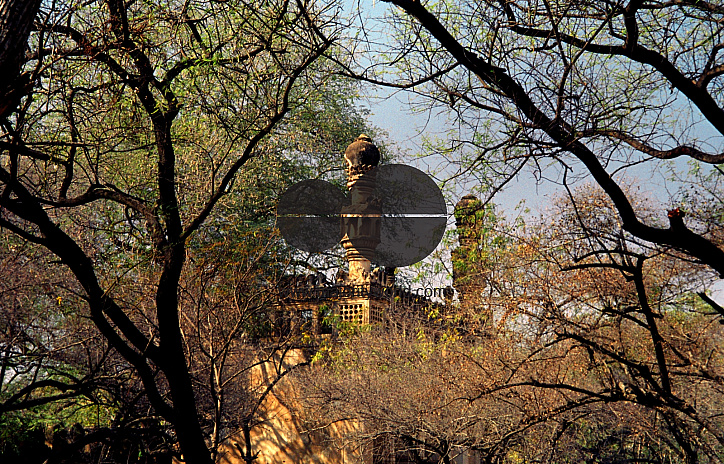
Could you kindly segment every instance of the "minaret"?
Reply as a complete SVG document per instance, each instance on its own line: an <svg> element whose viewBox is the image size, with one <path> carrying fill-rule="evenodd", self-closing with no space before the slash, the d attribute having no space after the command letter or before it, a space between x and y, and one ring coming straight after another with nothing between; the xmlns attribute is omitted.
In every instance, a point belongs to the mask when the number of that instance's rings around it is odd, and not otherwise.
<svg viewBox="0 0 724 464"><path fill-rule="evenodd" d="M374 198L375 182L375 172L369 173L380 163L380 153L369 137L363 134L347 147L344 155L347 162L347 186L350 191L350 204L342 209L343 223L343 237L341 242L346 251L346 258L349 264L348 284L366 284L370 282L371 262L369 258L374 256L375 249L380 242L380 218L381 210L379 200Z"/></svg>
<svg viewBox="0 0 724 464"><path fill-rule="evenodd" d="M461 303L465 299L470 297L478 286L474 281L475 277L468 268L470 264L476 262L474 255L481 239L481 223L484 212L482 202L473 195L466 195L456 204L454 212L459 243L459 247L452 252L453 268L453 284L459 295Z"/></svg>

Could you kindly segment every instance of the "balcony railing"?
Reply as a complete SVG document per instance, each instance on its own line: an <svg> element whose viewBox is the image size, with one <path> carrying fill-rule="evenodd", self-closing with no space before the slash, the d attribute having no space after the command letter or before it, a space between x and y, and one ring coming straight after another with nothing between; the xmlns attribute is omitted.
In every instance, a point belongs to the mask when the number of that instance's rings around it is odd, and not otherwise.
<svg viewBox="0 0 724 464"><path fill-rule="evenodd" d="M447 306L445 303L437 302L419 293L403 287L391 285L383 285L375 282L367 284L353 285L332 285L314 286L300 285L283 287L279 289L279 301L284 303L301 302L314 302L335 301L345 299L370 298L389 301L393 305ZM442 292L438 292L434 294L443 298Z"/></svg>

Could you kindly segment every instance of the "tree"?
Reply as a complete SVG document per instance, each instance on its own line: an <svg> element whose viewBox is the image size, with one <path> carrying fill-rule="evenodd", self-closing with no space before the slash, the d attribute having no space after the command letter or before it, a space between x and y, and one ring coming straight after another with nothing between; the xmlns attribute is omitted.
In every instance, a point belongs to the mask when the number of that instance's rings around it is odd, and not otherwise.
<svg viewBox="0 0 724 464"><path fill-rule="evenodd" d="M32 462L41 460L47 449L42 442L51 443L55 426L88 426L91 422L104 424L109 422L107 411L112 409L109 392L112 382L122 383L123 371L112 372L109 368L113 363L107 345L97 341L80 314L73 312L75 301L62 288L67 282L67 274L49 272L54 266L42 266L47 260L42 251L29 244L3 234L3 245L0 249L0 266L4 278L0 285L0 377L2 381L0 388L0 456L6 460L18 459L20 454Z"/></svg>
<svg viewBox="0 0 724 464"><path fill-rule="evenodd" d="M724 273L721 237L721 152L719 136L724 135L722 90L722 6L711 2L603 1L599 2L493 1L455 3L389 0L397 9L390 11L385 25L395 39L383 43L371 39L361 45L384 59L374 62L341 63L346 73L362 80L416 92L434 108L449 112L458 127L449 152L461 171L480 178L483 191L491 197L529 164L543 177L552 172L565 188L585 177L606 195L573 195L560 224L539 234L519 249L521 258L529 255L531 263L511 265L508 278L477 285L501 296L497 301L513 314L526 313L525 320L534 321L533 339L583 352L575 366L586 366L592 372L607 372L593 388L568 378L525 381L537 391L553 390L578 400L630 402L664 420L668 435L660 439L686 462L715 458L722 439L720 426L706 408L695 407L717 397L716 376L697 364L720 354L707 348L719 336L712 322L722 317L721 306L705 293ZM683 181L684 193L652 208L626 188L625 169L638 164L660 165L678 157L689 158L692 176L669 164L676 177ZM688 396L693 392L687 378L705 379L708 400ZM702 334L702 338L685 336L686 330Z"/></svg>
<svg viewBox="0 0 724 464"><path fill-rule="evenodd" d="M686 259L681 253L637 239L626 233L615 219L614 206L601 189L589 187L571 191L570 197L559 200L550 218L523 238L523 259L530 264L519 267L515 292L499 294L501 302L508 301L509 313L522 314L541 346L541 354L561 343L565 347L561 362L565 366L568 356L580 356L575 366L580 370L574 375L567 374L550 381L531 378L531 386L577 395L588 400L635 405L642 415L662 421L661 429L649 432L659 456L666 452L679 455L682 462L717 461L724 436L721 423L710 407L721 401L719 384L721 351L710 349L720 335L720 324L713 324L720 315L693 294L713 277L698 264ZM637 204L640 214L651 223L656 223L656 204L639 200Z"/></svg>
<svg viewBox="0 0 724 464"><path fill-rule="evenodd" d="M503 177L489 180L495 188L519 172L525 164L544 164L547 158L557 162L565 175L581 166L612 200L625 229L638 238L681 250L723 275L723 251L705 234L674 217L668 226L647 224L637 213L634 200L624 192L614 170L641 160L664 160L684 156L703 163L716 164L724 160L716 148L709 152L691 129L704 130L704 124L721 135L724 116L720 97L724 68L720 65L721 20L724 10L718 4L697 1L667 2L630 1L580 2L497 1L426 5L418 1L392 0L388 3L400 8L390 13L387 24L396 40L380 56L391 58L366 66L346 67L348 73L364 80L400 88L409 88L426 97L438 107L450 110L460 126L459 145L472 148L472 158L462 160L462 168L473 172L487 166ZM683 114L694 121L679 128L669 122ZM691 105L691 113L682 107L682 99ZM384 79L391 72L396 72L394 81ZM694 45L683 41L684 30Z"/></svg>
<svg viewBox="0 0 724 464"><path fill-rule="evenodd" d="M467 247L456 253L467 265L455 284L467 288L466 299L453 308L416 319L414 314L392 314L389 327L341 339L300 381L307 388L304 409L310 429L328 428L337 421L355 421L361 425L332 440L357 443L379 451L405 453L412 462L447 463L463 451L477 453L483 462L530 461L560 462L644 460L655 462L719 462L724 431L717 405L723 401L720 380L722 374L721 325L712 323L719 316L692 294L703 276L699 266L681 259L681 255L630 237L613 218L614 207L601 190L590 186L571 191L572 196L559 198L547 217L534 221L507 223L477 202L467 202L469 218L486 218L486 223L468 221ZM639 201L639 208L651 222L656 205Z"/></svg>
<svg viewBox="0 0 724 464"><path fill-rule="evenodd" d="M0 175L0 226L7 231L54 254L73 275L79 296L87 305L90 319L112 349L130 363L155 413L170 424L187 463L211 462L200 418L183 335L180 287L192 243L212 233L221 219L212 215L235 189L234 183L252 159L277 153L282 141L295 140L294 128L283 123L286 116L294 114L330 82L320 57L332 44L337 33L333 7L317 6L311 3L282 1L253 5L237 2L164 5L110 1L76 5L60 5L41 14L34 27L26 69L32 69L35 84L4 126ZM134 294L121 292L133 278L139 283Z"/></svg>
<svg viewBox="0 0 724 464"><path fill-rule="evenodd" d="M39 10L41 2L39 0L29 1L5 0L0 3L0 67L5 70L0 81L0 119L3 119L15 110L21 98L26 95L31 83L29 73L20 74L25 63L24 55L33 22Z"/></svg>

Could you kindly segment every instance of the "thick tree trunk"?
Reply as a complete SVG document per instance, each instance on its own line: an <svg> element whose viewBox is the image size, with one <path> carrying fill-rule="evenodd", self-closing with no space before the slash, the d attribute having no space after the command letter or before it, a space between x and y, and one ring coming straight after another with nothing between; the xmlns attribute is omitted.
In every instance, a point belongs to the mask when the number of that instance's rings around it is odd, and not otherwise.
<svg viewBox="0 0 724 464"><path fill-rule="evenodd" d="M27 78L20 78L20 71L25 61L24 53L32 26L33 21L39 10L41 0L0 0L0 118L4 118L14 110L23 94L25 89L29 82Z"/></svg>
<svg viewBox="0 0 724 464"><path fill-rule="evenodd" d="M184 462L196 464L210 464L212 461L198 417L198 411L191 378L186 360L180 327L178 301L178 284L185 257L185 247L180 242L166 252L164 270L160 279L156 297L156 301L161 342L160 346L163 358L162 369L167 380L172 400L173 414L173 423L184 458Z"/></svg>
<svg viewBox="0 0 724 464"><path fill-rule="evenodd" d="M156 308L159 326L160 346L162 355L161 367L167 380L171 396L175 429L185 462L196 464L211 464L212 460L199 419L198 410L191 377L188 367L180 325L178 293L180 279L186 256L185 242L182 236L183 229L176 192L175 152L172 140L171 127L176 114L174 109L162 115L156 115L149 111L154 126L158 156L158 171L157 175L160 209L165 225L166 242L159 251L163 253L163 269L159 278L156 296Z"/></svg>

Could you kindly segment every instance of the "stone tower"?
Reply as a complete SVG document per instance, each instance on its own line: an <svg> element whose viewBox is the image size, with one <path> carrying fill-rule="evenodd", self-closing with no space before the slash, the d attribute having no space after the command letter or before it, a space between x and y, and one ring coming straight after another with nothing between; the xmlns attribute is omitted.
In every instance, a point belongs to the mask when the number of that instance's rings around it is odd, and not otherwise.
<svg viewBox="0 0 724 464"><path fill-rule="evenodd" d="M476 262L474 254L478 251L481 235L482 219L484 214L482 202L473 195L466 195L456 204L454 212L459 243L459 247L452 252L453 270L453 285L458 293L460 302L469 301L474 297L474 293L478 290L473 273L469 267L471 263Z"/></svg>
<svg viewBox="0 0 724 464"><path fill-rule="evenodd" d="M344 155L347 165L348 202L341 210L341 243L345 251L349 271L340 270L332 283L314 276L287 276L285 284L281 285L278 308L275 318L281 328L280 333L288 333L295 329L317 334L326 334L333 329L323 322L330 315L337 316L341 321L368 324L385 323L386 318L397 311L420 311L435 304L424 295L414 293L409 289L400 288L395 285L395 267L374 267L375 251L380 242L382 210L379 198L379 189L375 188L376 176L374 169L380 162L380 153L369 137L362 134L347 147Z"/></svg>
<svg viewBox="0 0 724 464"><path fill-rule="evenodd" d="M366 324L382 322L391 296L385 292L394 282L394 270L373 269L371 260L380 241L381 219L381 208L379 199L374 196L376 179L374 169L380 163L380 153L369 137L363 134L347 147L344 157L347 163L347 187L349 191L349 204L342 211L342 228L343 236L341 243L346 252L346 260L349 266L349 271L342 282L345 294L338 302L336 313L344 321Z"/></svg>
<svg viewBox="0 0 724 464"><path fill-rule="evenodd" d="M380 242L381 212L379 200L373 196L375 188L375 173L371 171L380 163L380 153L369 137L363 134L347 147L344 157L347 163L347 187L350 191L350 204L342 209L343 223L343 232L342 245L346 251L346 259L349 264L349 272L346 283L355 285L366 284L370 283L371 271L371 262L369 258L373 256L375 249Z"/></svg>

